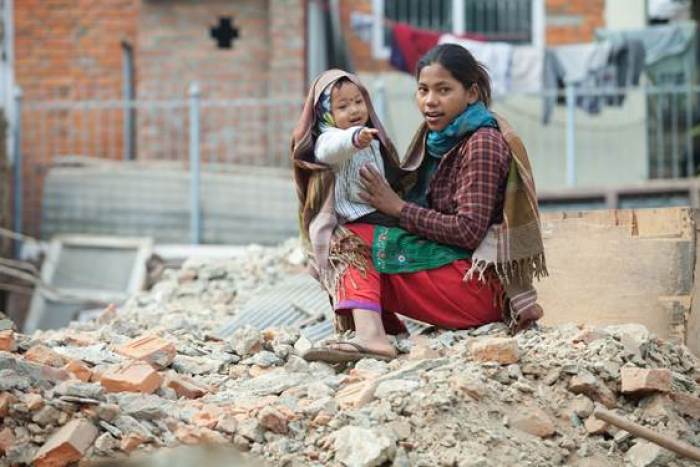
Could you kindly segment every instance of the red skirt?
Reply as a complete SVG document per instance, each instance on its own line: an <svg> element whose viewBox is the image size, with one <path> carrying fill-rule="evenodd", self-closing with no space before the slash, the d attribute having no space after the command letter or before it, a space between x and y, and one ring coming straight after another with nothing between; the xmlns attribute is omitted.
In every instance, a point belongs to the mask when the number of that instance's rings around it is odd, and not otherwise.
<svg viewBox="0 0 700 467"><path fill-rule="evenodd" d="M500 302L497 298L503 293L499 281L494 276L487 284L476 280L464 281L463 276L472 264L467 260L457 260L450 264L434 269L412 273L392 274L381 274L375 270L369 257L367 272L363 273L351 266L340 280L335 309L337 313L346 314L357 308L375 311L382 314L385 329L388 334L396 334L405 332L405 327L396 314L403 315L430 324L449 329L464 329L502 320ZM347 224L346 227L361 238L368 245L372 245L375 226L367 224Z"/></svg>

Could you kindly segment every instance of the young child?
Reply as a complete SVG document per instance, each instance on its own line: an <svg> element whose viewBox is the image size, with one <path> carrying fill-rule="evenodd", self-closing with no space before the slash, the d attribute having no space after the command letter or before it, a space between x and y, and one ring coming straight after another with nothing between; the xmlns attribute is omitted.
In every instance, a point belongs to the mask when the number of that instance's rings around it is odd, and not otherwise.
<svg viewBox="0 0 700 467"><path fill-rule="evenodd" d="M384 176L385 170L379 142L376 138L379 131L371 126L368 104L359 87L347 77L342 77L327 86L323 91L318 101L315 111L317 130L319 134L314 147L316 161L332 166L335 176L335 211L341 224L352 222L394 226L398 224L398 220L382 214L361 199L360 194L363 190L360 180L359 169L370 163Z"/></svg>

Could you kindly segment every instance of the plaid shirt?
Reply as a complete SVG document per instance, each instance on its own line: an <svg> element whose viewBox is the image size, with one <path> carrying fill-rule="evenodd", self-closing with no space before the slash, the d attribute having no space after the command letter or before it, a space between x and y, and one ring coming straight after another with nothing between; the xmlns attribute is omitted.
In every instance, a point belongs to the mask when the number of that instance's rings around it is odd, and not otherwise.
<svg viewBox="0 0 700 467"><path fill-rule="evenodd" d="M489 226L501 222L506 184L511 157L509 147L499 131L492 128L484 128L477 131L457 148L444 156L430 183L427 200L431 210L408 202L401 211L400 226L410 232L441 243L459 246L472 251L476 249L484 237Z"/></svg>

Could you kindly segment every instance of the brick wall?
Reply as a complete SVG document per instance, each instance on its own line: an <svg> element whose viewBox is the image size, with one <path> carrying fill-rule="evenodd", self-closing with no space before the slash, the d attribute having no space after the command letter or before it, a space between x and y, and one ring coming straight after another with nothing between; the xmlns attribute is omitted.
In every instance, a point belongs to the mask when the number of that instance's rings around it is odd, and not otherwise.
<svg viewBox="0 0 700 467"><path fill-rule="evenodd" d="M26 105L47 99L96 99L115 98L121 95L121 41L135 41L139 0L17 0L15 4L15 71L17 84L22 88ZM121 112L72 111L66 109L50 111L24 111L22 120L23 138L24 210L25 232L38 236L43 178L53 156L83 154L99 157L120 157L122 150L121 131L110 132L96 127L108 119L116 126L121 125Z"/></svg>
<svg viewBox="0 0 700 467"><path fill-rule="evenodd" d="M248 98L273 99L265 104L254 104L233 108L213 107L205 103L202 108L202 156L205 161L253 164L275 164L286 158L286 144L280 146L279 141L288 141L289 130L276 121L281 118L289 119L288 104L277 104L274 99L303 96L304 79L303 0L243 0L235 2L228 0L211 0L204 2L174 0L166 2L144 1L139 18L139 34L137 62L138 97L143 99L184 97L189 83L195 80L200 84L203 98L209 100ZM187 140L187 110L183 107L152 112L140 110L138 119L139 158L182 159L186 156ZM220 49L210 34L210 28L216 25L220 17L231 17L239 35L231 49ZM285 154L279 153L282 146Z"/></svg>
<svg viewBox="0 0 700 467"><path fill-rule="evenodd" d="M291 103L289 98L301 100L304 90L304 0L167 0L17 0L15 6L17 81L24 91L23 135L25 223L27 233L38 236L41 217L40 207L44 176L51 158L65 154L107 158L121 158L123 154L123 110L117 106L110 110L81 107L77 109L39 110L30 106L47 99L76 100L120 99L122 92L122 41L130 42L134 50L137 97L151 102L155 99L183 99L177 105L143 104L136 110L137 152L139 159L187 160L188 126L186 102L187 85L194 80L200 82L203 96L201 146L204 162L237 162L257 164L286 164L289 133L300 108L299 102ZM240 34L232 49L218 49L209 31L224 16L231 16ZM215 106L222 99L254 98L263 99L268 97L288 102L250 103L224 107Z"/></svg>
<svg viewBox="0 0 700 467"><path fill-rule="evenodd" d="M605 0L546 0L546 45L558 45L583 42L593 41L595 29L604 26Z"/></svg>
<svg viewBox="0 0 700 467"><path fill-rule="evenodd" d="M351 23L352 12L368 14L372 14L372 0L341 0L340 7L341 23L346 46L348 49L352 63L356 71L369 72L376 72L393 70L386 60L377 60L373 57L371 44L364 41L352 30Z"/></svg>
<svg viewBox="0 0 700 467"><path fill-rule="evenodd" d="M546 45L558 45L579 42L587 42L593 40L595 29L604 25L605 0L544 0L546 16L545 20L546 28L545 35ZM357 71L376 72L392 69L385 60L375 60L372 56L371 45L363 41L352 31L351 22L352 12L372 14L372 0L341 0L341 20L346 43L349 49L352 61Z"/></svg>

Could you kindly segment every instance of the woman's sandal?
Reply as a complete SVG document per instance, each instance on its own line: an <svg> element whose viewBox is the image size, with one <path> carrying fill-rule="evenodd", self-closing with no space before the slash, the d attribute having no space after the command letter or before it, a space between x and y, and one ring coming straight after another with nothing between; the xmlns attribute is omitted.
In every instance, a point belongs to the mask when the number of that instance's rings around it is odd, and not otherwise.
<svg viewBox="0 0 700 467"><path fill-rule="evenodd" d="M389 355L371 351L360 344L349 341L334 341L326 343L324 346L315 347L308 350L301 356L307 361L320 361L328 363L340 363L355 362L365 358L369 358L384 361L390 361L395 359L397 355ZM357 351L342 350L328 347L329 344L334 345L348 345L354 347Z"/></svg>

